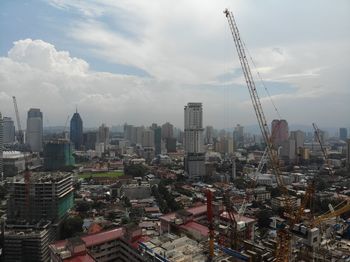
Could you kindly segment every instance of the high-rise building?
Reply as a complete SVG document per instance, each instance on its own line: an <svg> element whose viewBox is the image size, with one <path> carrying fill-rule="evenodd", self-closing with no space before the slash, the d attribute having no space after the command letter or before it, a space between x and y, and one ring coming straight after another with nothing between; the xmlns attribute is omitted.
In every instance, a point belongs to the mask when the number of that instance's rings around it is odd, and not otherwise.
<svg viewBox="0 0 350 262"><path fill-rule="evenodd" d="M142 145L143 137L143 133L145 129L144 126L139 126L141 127L135 127L134 137L133 139L136 144Z"/></svg>
<svg viewBox="0 0 350 262"><path fill-rule="evenodd" d="M238 124L237 125L234 129L233 136L234 141L237 147L243 147L244 145L244 127Z"/></svg>
<svg viewBox="0 0 350 262"><path fill-rule="evenodd" d="M129 125L125 123L124 126L124 139L130 141L131 143L132 136L132 132L133 126L131 125Z"/></svg>
<svg viewBox="0 0 350 262"><path fill-rule="evenodd" d="M72 166L76 163L75 162L73 155L72 156L73 150L72 145L69 141L65 140L52 140L54 141L47 142L44 147L44 166L45 170L52 171L57 170L61 170L67 167Z"/></svg>
<svg viewBox="0 0 350 262"><path fill-rule="evenodd" d="M0 114L0 176L4 175L3 174L3 147L4 149L3 144L4 144L3 141L3 121L1 111Z"/></svg>
<svg viewBox="0 0 350 262"><path fill-rule="evenodd" d="M214 130L212 126L206 126L205 131L205 136L204 143L207 144L213 144L213 134Z"/></svg>
<svg viewBox="0 0 350 262"><path fill-rule="evenodd" d="M174 137L174 128L172 124L168 122L166 122L166 123L162 125L161 130L162 128L162 139L165 139Z"/></svg>
<svg viewBox="0 0 350 262"><path fill-rule="evenodd" d="M167 153L172 153L177 151L176 146L177 142L176 138L168 138L165 140Z"/></svg>
<svg viewBox="0 0 350 262"><path fill-rule="evenodd" d="M348 136L347 128L340 128L339 131L339 139L346 141L346 140Z"/></svg>
<svg viewBox="0 0 350 262"><path fill-rule="evenodd" d="M294 141L295 143L294 150L295 154L300 155L301 155L301 151L303 147L305 139L305 133L302 131L299 130L295 131L291 131L290 133L290 137L289 139Z"/></svg>
<svg viewBox="0 0 350 262"><path fill-rule="evenodd" d="M26 140L26 141L29 145L31 150L34 152L42 152L43 148L43 115L40 109L32 108L28 111L27 119Z"/></svg>
<svg viewBox="0 0 350 262"><path fill-rule="evenodd" d="M184 109L184 127L185 131L184 144L184 148L186 153L203 153L203 120L202 103L189 103Z"/></svg>
<svg viewBox="0 0 350 262"><path fill-rule="evenodd" d="M73 206L73 186L72 175L68 173L34 173L30 175L16 176L9 184L9 194L6 225L4 229L4 243L3 247L4 257L4 261L37 262L46 262L50 261L49 250L49 244L58 238L59 229L64 217Z"/></svg>
<svg viewBox="0 0 350 262"><path fill-rule="evenodd" d="M272 141L275 147L281 146L282 144L288 140L289 134L288 122L285 120L278 120L276 119L272 121L271 126L271 133Z"/></svg>
<svg viewBox="0 0 350 262"><path fill-rule="evenodd" d="M347 139L346 155L346 161L347 169L350 170L350 139Z"/></svg>
<svg viewBox="0 0 350 262"><path fill-rule="evenodd" d="M25 180L23 176L16 176L9 184L9 196L7 214L7 224L14 224L20 220L30 223L36 223L42 220L57 221L63 218L67 212L73 205L73 182L71 173L51 172L41 172L37 173L32 173L27 181Z"/></svg>
<svg viewBox="0 0 350 262"><path fill-rule="evenodd" d="M98 132L98 143L102 143L104 144L104 148L106 149L108 144L109 144L109 127L108 127L104 124L103 124L99 127Z"/></svg>
<svg viewBox="0 0 350 262"><path fill-rule="evenodd" d="M75 149L79 151L82 147L83 143L83 122L81 118L79 113L76 111L72 117L70 123L70 140L73 144Z"/></svg>
<svg viewBox="0 0 350 262"><path fill-rule="evenodd" d="M98 135L96 131L91 131L83 133L83 143L86 151L87 150L95 150L95 148L97 141L97 137Z"/></svg>
<svg viewBox="0 0 350 262"><path fill-rule="evenodd" d="M154 127L152 123L152 127L154 134L154 143L155 151L155 155L157 155L161 154L161 147L162 143L161 134L161 127L155 126Z"/></svg>
<svg viewBox="0 0 350 262"><path fill-rule="evenodd" d="M13 120L9 117L4 117L3 120L3 140L4 144L11 144L15 142L15 126Z"/></svg>
<svg viewBox="0 0 350 262"><path fill-rule="evenodd" d="M205 175L205 156L203 150L203 118L202 103L188 103L184 108L184 133L185 131L184 140L184 147L186 155L185 158L185 169L188 174L190 179L197 180L201 178Z"/></svg>
<svg viewBox="0 0 350 262"><path fill-rule="evenodd" d="M148 128L144 130L142 136L142 146L145 147L153 147L155 146L154 139L154 131L151 129Z"/></svg>

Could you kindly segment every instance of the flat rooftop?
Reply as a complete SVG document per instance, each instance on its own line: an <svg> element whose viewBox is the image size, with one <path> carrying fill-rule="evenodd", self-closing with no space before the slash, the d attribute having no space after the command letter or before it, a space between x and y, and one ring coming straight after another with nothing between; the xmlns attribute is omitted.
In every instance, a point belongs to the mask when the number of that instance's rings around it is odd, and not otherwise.
<svg viewBox="0 0 350 262"><path fill-rule="evenodd" d="M30 178L30 182L35 183L48 183L57 182L64 179L72 176L72 174L71 173L61 172L31 172ZM22 175L18 175L13 177L12 183L24 183L24 176Z"/></svg>

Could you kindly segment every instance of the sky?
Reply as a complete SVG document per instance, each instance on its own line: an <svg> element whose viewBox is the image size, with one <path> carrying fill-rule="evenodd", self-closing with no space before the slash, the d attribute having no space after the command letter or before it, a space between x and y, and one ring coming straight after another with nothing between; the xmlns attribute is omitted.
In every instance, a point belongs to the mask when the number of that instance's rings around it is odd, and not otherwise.
<svg viewBox="0 0 350 262"><path fill-rule="evenodd" d="M257 123L229 28L223 11L226 7L233 12L241 34L255 65L251 65L255 77L259 71L265 85L256 76L256 83L268 123L278 117L271 101L275 104L281 117L290 123L306 125L316 122L319 127L350 127L350 2L346 0L283 0L219 0L215 1L205 0L151 0L101 0L97 1L53 0L1 0L0 6L0 110L4 116L15 117L12 96L16 96L22 123L24 127L28 108L40 108L44 115L44 126L62 126L77 108L86 127L98 126L103 123L110 125L127 123L137 125L161 124L168 121L179 127L183 128L183 107L189 102L203 102L203 125L212 125L218 128L231 128L237 124L250 125Z"/></svg>

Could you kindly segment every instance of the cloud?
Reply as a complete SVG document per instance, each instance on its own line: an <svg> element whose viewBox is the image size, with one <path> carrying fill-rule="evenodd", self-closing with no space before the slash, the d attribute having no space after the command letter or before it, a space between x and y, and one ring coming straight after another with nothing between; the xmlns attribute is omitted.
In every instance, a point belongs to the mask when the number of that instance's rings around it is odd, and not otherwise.
<svg viewBox="0 0 350 262"><path fill-rule="evenodd" d="M215 103L210 103L211 99L219 101L221 95L210 89L204 90L190 86L184 86L180 87L170 82L163 81L149 77L143 77L92 71L86 61L70 56L68 52L62 51L57 51L53 45L40 40L25 39L25 40L16 41L6 57L0 57L0 85L2 89L0 93L1 109L5 114L13 116L13 106L11 96L16 95L21 113L22 125L26 117L25 112L31 107L40 107L44 114L44 125L55 125L64 124L67 115L71 115L76 105L81 113L86 126L96 126L102 123L113 124L128 122L136 124L150 124L155 121L172 121L181 127L183 114L183 106L191 100L202 101L207 107L208 111Z"/></svg>

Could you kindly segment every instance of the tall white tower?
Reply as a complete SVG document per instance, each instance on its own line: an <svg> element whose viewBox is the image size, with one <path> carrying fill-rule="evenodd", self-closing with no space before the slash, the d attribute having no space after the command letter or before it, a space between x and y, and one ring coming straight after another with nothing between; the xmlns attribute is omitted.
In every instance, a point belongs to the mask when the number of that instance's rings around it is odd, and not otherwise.
<svg viewBox="0 0 350 262"><path fill-rule="evenodd" d="M32 151L37 152L41 152L43 149L43 115L40 109L31 108L28 112L27 122L26 139L27 143L28 143Z"/></svg>
<svg viewBox="0 0 350 262"><path fill-rule="evenodd" d="M184 109L184 129L185 133L184 142L184 148L186 153L203 153L203 118L202 103L189 103Z"/></svg>
<svg viewBox="0 0 350 262"><path fill-rule="evenodd" d="M203 116L202 103L188 103L184 108L184 147L186 155L185 158L185 169L188 175L190 180L200 180L205 174L205 156L203 148Z"/></svg>

